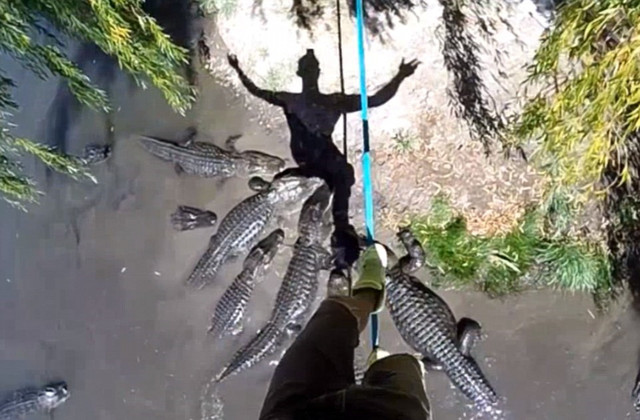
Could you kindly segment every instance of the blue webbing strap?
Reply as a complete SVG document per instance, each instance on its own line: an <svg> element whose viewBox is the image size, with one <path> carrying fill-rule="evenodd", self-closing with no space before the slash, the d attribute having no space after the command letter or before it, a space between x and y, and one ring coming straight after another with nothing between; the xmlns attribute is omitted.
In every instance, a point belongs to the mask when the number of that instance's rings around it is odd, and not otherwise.
<svg viewBox="0 0 640 420"><path fill-rule="evenodd" d="M374 220L373 189L371 177L370 145L368 123L368 100L366 84L366 76L364 42L363 0L356 0L356 15L360 81L361 109L361 114L363 133L363 147L362 162L365 223L367 242L371 245L374 241ZM372 314L370 321L370 335L372 346L375 350L379 345L379 327L377 314Z"/></svg>

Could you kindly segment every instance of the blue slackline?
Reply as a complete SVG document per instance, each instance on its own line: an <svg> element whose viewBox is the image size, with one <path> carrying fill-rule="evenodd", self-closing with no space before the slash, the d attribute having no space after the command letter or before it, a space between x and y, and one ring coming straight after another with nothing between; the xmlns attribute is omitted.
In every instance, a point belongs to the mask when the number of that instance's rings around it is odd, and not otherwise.
<svg viewBox="0 0 640 420"><path fill-rule="evenodd" d="M360 82L361 110L361 114L363 133L363 144L362 163L364 204L366 237L369 245L373 244L374 240L374 220L373 189L371 177L371 170L370 149L368 119L368 102L366 80L364 41L363 0L356 0L356 16L358 47ZM379 326L377 314L372 314L370 320L370 336L373 350L379 346Z"/></svg>

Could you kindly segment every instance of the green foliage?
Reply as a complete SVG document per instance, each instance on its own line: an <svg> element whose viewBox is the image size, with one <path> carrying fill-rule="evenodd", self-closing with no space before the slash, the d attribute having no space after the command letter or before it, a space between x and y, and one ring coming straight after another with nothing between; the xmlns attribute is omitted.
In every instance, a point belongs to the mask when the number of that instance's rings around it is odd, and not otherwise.
<svg viewBox="0 0 640 420"><path fill-rule="evenodd" d="M484 69L480 58L483 47L477 40L474 33L480 33L486 41L492 42L498 22L509 25L500 15L505 2L490 0L439 0L442 10L442 24L443 28L442 51L445 66L453 78L453 87L449 93L455 114L467 123L471 137L481 142L486 152L490 152L492 143L497 139L502 142L504 122L492 105L482 75ZM505 52L497 53L495 67L500 69L501 65L499 58Z"/></svg>
<svg viewBox="0 0 640 420"><path fill-rule="evenodd" d="M584 192L601 192L612 184L629 182L630 174L626 150L630 135L640 128L640 64L638 57L640 42L637 32L640 22L640 0L576 0L561 3L552 27L545 35L529 70L529 83L539 89L539 93L530 99L514 128L515 136L522 142L534 137L538 142L537 158L546 170L555 185L572 189L580 195ZM603 184L603 173L614 160L619 164L619 170L608 186Z"/></svg>
<svg viewBox="0 0 640 420"><path fill-rule="evenodd" d="M51 169L69 175L75 179L84 177L96 181L77 158L60 154L50 147L22 138L18 138L11 135L3 118L4 114L0 112L0 198L9 203L24 210L27 203L36 203L41 194L32 180L23 173L19 158L29 155L35 156ZM5 109L16 106L7 95L3 95L2 80L0 80L0 106L4 105Z"/></svg>
<svg viewBox="0 0 640 420"><path fill-rule="evenodd" d="M477 238L468 234L465 219L457 217L443 227L435 226L417 221L412 224L416 234L425 247L431 262L435 263L441 272L452 276L452 281L466 282L472 281L474 277L486 256L485 243Z"/></svg>
<svg viewBox="0 0 640 420"><path fill-rule="evenodd" d="M24 210L24 204L37 202L41 192L37 190L35 183L23 173L21 166L18 162L20 158L27 154L35 156L50 168L56 171L67 174L76 179L84 177L96 181L93 177L77 158L57 153L53 148L24 139L11 136L5 128L0 134L0 198L9 203Z"/></svg>
<svg viewBox="0 0 640 420"><path fill-rule="evenodd" d="M85 1L71 0L0 0L0 50L18 60L24 67L43 79L57 75L67 82L69 89L80 102L95 109L107 111L109 106L107 95L91 83L89 79L65 54L60 47L60 42L42 26L46 21L60 32L73 38L94 43L104 51L116 59L120 67L132 75L138 84L144 86L146 78L160 90L171 107L183 115L194 100L195 91L180 73L180 67L188 62L187 51L173 44L154 19L147 15L141 8L142 0L120 0L116 1L98 0ZM34 183L23 174L18 160L21 155L30 154L41 160L50 168L77 178L90 175L78 159L58 154L55 150L28 140L15 138L9 134L9 112L17 107L11 96L11 89L15 86L12 80L3 76L0 68L0 196L13 204L35 202L39 194ZM38 36L39 31L47 36Z"/></svg>
<svg viewBox="0 0 640 420"><path fill-rule="evenodd" d="M515 229L505 235L489 236L476 236L468 232L464 218L454 213L441 197L434 200L431 211L426 215L413 221L411 227L427 253L427 264L433 268L435 285L459 287L472 285L492 296L499 296L520 290L531 285L533 276L536 284L574 291L585 291L593 293L611 289L611 276L607 255L594 245L569 240L552 238L545 233L546 216L542 211L529 210Z"/></svg>
<svg viewBox="0 0 640 420"><path fill-rule="evenodd" d="M545 276L548 280L547 285L556 286L562 289L594 292L602 288L606 289L611 287L610 278L611 270L608 259L600 250L593 246L573 244L562 241L555 241L541 244L537 261L545 268Z"/></svg>
<svg viewBox="0 0 640 420"><path fill-rule="evenodd" d="M545 202L543 202L543 208L546 214L546 224L545 228L548 233L554 237L558 238L568 234L579 211L579 208L573 199L572 195L567 192L560 189L556 189L548 192Z"/></svg>

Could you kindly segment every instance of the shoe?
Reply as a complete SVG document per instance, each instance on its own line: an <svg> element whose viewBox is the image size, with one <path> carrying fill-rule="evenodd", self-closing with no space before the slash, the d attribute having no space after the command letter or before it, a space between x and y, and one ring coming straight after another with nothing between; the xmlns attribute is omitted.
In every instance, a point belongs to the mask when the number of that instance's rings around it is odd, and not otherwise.
<svg viewBox="0 0 640 420"><path fill-rule="evenodd" d="M367 289L377 291L377 298L374 307L373 313L378 313L383 309L384 303L386 268L388 260L387 251L383 245L376 243L366 249L358 261L358 267L359 277L353 286L352 292L355 296L358 291Z"/></svg>
<svg viewBox="0 0 640 420"><path fill-rule="evenodd" d="M372 350L367 360L367 369L371 367L375 362L379 360L389 356L391 354L390 353L378 347Z"/></svg>

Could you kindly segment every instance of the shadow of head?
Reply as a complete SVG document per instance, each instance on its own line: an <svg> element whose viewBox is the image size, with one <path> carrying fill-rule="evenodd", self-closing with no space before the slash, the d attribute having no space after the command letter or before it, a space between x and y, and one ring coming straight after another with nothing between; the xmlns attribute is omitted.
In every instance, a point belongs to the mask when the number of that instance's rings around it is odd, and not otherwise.
<svg viewBox="0 0 640 420"><path fill-rule="evenodd" d="M317 81L319 77L320 73L320 69L319 62L315 54L313 49L307 49L306 53L298 60L298 68L296 74L304 80L302 81Z"/></svg>

